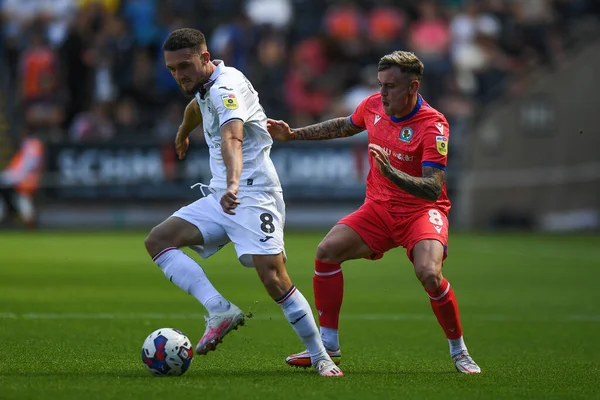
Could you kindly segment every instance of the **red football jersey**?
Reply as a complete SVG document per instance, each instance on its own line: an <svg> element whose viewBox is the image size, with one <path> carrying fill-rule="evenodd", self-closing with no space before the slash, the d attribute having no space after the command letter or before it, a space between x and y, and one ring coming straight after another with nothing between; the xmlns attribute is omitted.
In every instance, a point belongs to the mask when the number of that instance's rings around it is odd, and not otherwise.
<svg viewBox="0 0 600 400"><path fill-rule="evenodd" d="M380 94L375 94L362 101L352 115L351 120L354 125L367 130L369 143L378 145L387 151L392 166L403 172L415 177L422 177L422 166L431 166L442 170L446 169L449 138L449 125L443 114L433 108L419 95L417 104L409 114L401 118L387 116L384 111ZM390 212L403 214L414 212L415 210L434 207L447 214L451 206L446 191L446 183L443 184L442 193L435 203L417 197L402 190L381 174L373 157L369 156L370 169L367 179L366 198L371 200L389 205Z"/></svg>

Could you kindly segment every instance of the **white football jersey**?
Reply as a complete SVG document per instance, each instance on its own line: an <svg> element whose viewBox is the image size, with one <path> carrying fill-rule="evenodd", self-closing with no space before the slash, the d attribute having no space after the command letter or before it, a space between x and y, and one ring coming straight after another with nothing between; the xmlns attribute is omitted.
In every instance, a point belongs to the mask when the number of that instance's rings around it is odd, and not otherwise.
<svg viewBox="0 0 600 400"><path fill-rule="evenodd" d="M266 115L259 101L258 94L243 73L232 67L228 67L220 60L215 60L216 68L209 80L204 86L202 93L197 93L196 98L202 115L204 135L210 152L210 167L212 175L210 187L217 189L227 189L226 168L221 151L221 139L220 128L226 123L236 119L243 122L243 141L242 145L243 165L239 186L241 191L281 191L280 181L270 156L270 152L273 141L266 128Z"/></svg>

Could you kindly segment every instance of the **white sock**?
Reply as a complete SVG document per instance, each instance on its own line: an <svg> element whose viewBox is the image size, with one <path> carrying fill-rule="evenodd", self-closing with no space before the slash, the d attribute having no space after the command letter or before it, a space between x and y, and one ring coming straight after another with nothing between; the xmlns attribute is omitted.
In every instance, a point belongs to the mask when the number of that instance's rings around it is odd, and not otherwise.
<svg viewBox="0 0 600 400"><path fill-rule="evenodd" d="M462 335L460 338L456 339L448 339L448 340L450 351L451 356L453 357L463 351L467 351L467 348L464 342L463 337Z"/></svg>
<svg viewBox="0 0 600 400"><path fill-rule="evenodd" d="M217 292L218 293L215 297L210 298L203 303L204 307L209 311L209 314L217 313L221 313L230 310L231 303L224 298L221 294Z"/></svg>
<svg viewBox="0 0 600 400"><path fill-rule="evenodd" d="M325 327L320 327L320 333L322 341L326 349L331 351L335 351L340 349L339 340L338 329L331 328Z"/></svg>
<svg viewBox="0 0 600 400"><path fill-rule="evenodd" d="M21 217L23 221L28 222L33 221L35 216L35 210L32 199L28 196L18 195L15 199L16 206Z"/></svg>
<svg viewBox="0 0 600 400"><path fill-rule="evenodd" d="M209 280L201 266L188 256L182 251L175 247L170 247L163 250L156 255L153 260L161 269L170 281L186 292L190 294L198 300L206 309L210 314L227 311L231 304L216 290Z"/></svg>
<svg viewBox="0 0 600 400"><path fill-rule="evenodd" d="M308 302L299 290L298 291L293 285L289 292L279 300L277 302L281 307L286 318L308 350L310 354L313 364L318 360L328 357L326 350L321 341L315 320Z"/></svg>

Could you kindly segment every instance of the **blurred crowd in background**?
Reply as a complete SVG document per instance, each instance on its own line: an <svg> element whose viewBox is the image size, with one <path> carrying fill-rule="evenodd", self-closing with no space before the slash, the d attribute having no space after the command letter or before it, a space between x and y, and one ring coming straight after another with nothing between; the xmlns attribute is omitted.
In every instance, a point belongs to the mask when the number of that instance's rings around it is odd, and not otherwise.
<svg viewBox="0 0 600 400"><path fill-rule="evenodd" d="M164 65L161 45L171 30L183 27L194 27L206 33L211 56L243 71L253 83L269 116L287 120L294 126L312 123L325 118L349 115L363 98L378 91L376 65L382 55L398 49L413 50L426 65L422 93L431 104L446 114L454 131L463 129L482 107L502 95L518 95L529 72L535 68L552 68L564 58L570 31L583 18L598 18L599 1L589 0L295 0L0 0L2 20L0 54L4 92L3 104L15 128L33 130L47 141L99 142L113 140L139 139L171 142L180 122L186 101Z"/></svg>

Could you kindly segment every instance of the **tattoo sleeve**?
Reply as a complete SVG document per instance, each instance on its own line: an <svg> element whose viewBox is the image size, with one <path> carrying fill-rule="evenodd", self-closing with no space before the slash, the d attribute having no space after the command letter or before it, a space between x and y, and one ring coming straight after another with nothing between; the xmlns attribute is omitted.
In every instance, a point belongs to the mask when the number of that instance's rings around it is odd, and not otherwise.
<svg viewBox="0 0 600 400"><path fill-rule="evenodd" d="M428 166L424 166L422 169L422 177L414 177L394 168L389 173L388 178L397 186L406 192L415 196L421 198L434 202L438 199L442 191L444 176L444 171L439 169Z"/></svg>
<svg viewBox="0 0 600 400"><path fill-rule="evenodd" d="M334 119L328 120L324 122L293 130L294 138L296 140L325 140L351 136L353 136L365 130L355 126L351 121L350 117L341 117Z"/></svg>

